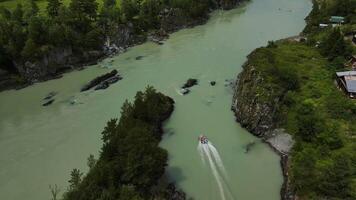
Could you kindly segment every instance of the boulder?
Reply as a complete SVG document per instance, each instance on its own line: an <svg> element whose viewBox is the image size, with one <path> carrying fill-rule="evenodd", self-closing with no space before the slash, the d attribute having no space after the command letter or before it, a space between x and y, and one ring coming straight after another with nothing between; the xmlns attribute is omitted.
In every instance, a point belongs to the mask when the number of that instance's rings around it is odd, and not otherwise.
<svg viewBox="0 0 356 200"><path fill-rule="evenodd" d="M181 87L185 89L188 88L189 88L193 86L198 84L198 80L197 79L193 79L192 78L188 79L186 83Z"/></svg>
<svg viewBox="0 0 356 200"><path fill-rule="evenodd" d="M210 84L211 86L215 86L216 85L216 81L211 81Z"/></svg>

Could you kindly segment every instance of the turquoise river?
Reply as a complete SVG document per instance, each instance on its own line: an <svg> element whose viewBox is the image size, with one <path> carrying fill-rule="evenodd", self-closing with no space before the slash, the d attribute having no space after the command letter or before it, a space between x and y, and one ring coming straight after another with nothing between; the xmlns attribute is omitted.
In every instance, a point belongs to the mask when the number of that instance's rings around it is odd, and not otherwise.
<svg viewBox="0 0 356 200"><path fill-rule="evenodd" d="M83 70L65 74L63 78L35 84L24 89L0 92L0 200L50 200L49 185L57 184L62 192L66 190L71 169L78 168L87 172L86 159L91 154L98 155L101 145L101 132L109 118L120 118L120 109L125 99L132 100L137 91L144 90L147 85L152 85L158 90L172 97L176 102L176 109L165 125L166 133L160 145L169 151L168 177L173 181L191 197L198 200L220 200L218 185L209 167L203 165L197 150L197 138L201 133L205 134L218 150L227 172L227 185L236 200L280 200L279 194L283 179L278 155L237 124L230 108L233 90L225 85L228 81L235 79L250 52L258 47L266 45L269 40L275 40L298 34L305 25L304 19L311 10L312 4L310 0L253 0L231 11L217 11L211 14L211 19L204 25L176 32L161 46L150 42L131 48L125 53L103 61L99 65L91 66ZM79 92L81 87L91 79L116 68L124 79L105 90L97 91ZM179 94L179 87L190 77L199 79L199 85L192 88L191 93L185 96ZM41 107L42 99L51 91L58 92L55 102L47 107ZM259 141L248 154L244 153L244 145L254 140ZM217 81L216 86L210 86L209 81ZM79 103L72 105L68 102L74 99ZM109 68L104 68L110 60L113 60ZM141 60L136 60L136 56L143 56Z"/></svg>

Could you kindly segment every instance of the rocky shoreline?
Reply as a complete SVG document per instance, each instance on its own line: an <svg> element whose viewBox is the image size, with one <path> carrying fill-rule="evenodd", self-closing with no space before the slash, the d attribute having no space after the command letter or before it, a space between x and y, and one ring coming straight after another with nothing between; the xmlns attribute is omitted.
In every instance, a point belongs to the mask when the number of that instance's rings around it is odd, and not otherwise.
<svg viewBox="0 0 356 200"><path fill-rule="evenodd" d="M291 200L296 198L290 184L290 180L288 175L289 161L289 153L294 143L292 137L282 129L278 129L275 119L277 110L281 99L283 98L284 94L283 92L278 92L279 96L275 97L270 94L277 92L273 91L263 94L259 94L258 91L265 90L264 80L260 73L256 69L256 68L247 61L243 66L243 71L238 76L235 84L232 108L235 114L237 123L238 122L251 133L256 136L259 137L273 149L281 158L280 162L284 179L280 194L282 200ZM253 51L250 55L254 53Z"/></svg>
<svg viewBox="0 0 356 200"><path fill-rule="evenodd" d="M87 66L96 64L104 59L124 52L129 48L143 43L147 41L152 41L162 46L164 40L168 38L169 34L185 28L189 28L206 23L209 18L209 15L193 18L188 16L182 15L182 10L175 8L167 8L162 10L159 16L160 22L160 27L154 31L142 34L135 33L135 28L133 24L129 22L125 24L119 24L115 29L115 34L111 37L107 37L104 45L101 50L84 52L74 52L73 47L64 47L51 49L48 54L44 56L40 59L34 62L25 61L27 62L13 62L18 71L18 75L6 72L2 70L0 72L0 92L9 89L21 89L37 82L42 82L53 79L61 78L63 73L66 73L75 70L80 70ZM232 9L239 5L243 0L238 0L230 1L233 3L226 3L220 0L216 0L216 8L206 11L209 13L216 9L222 9L227 10Z"/></svg>

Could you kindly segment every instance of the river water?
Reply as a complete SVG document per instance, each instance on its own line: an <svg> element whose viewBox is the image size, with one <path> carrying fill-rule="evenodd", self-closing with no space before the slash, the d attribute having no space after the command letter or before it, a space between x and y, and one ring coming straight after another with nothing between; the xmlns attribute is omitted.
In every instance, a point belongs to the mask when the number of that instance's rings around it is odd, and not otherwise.
<svg viewBox="0 0 356 200"><path fill-rule="evenodd" d="M161 144L169 153L168 176L191 197L200 200L213 200L220 199L218 187L209 166L204 166L197 151L197 138L202 132L212 141L220 154L228 176L224 187L229 188L235 199L246 200L279 200L279 191L283 180L278 156L268 147L239 126L230 110L233 89L225 86L226 80L234 79L241 70L241 66L249 52L260 46L266 45L267 41L295 35L301 31L305 25L304 18L311 9L311 2L307 0L254 0L241 7L230 11L218 11L213 13L211 18L207 24L175 33L161 46L151 43L147 43L132 48L124 54L114 57L110 69L103 68L112 59L108 59L99 65L90 67L84 70L65 74L63 78L36 84L18 91L8 91L0 93L0 200L45 200L50 198L49 184L58 184L62 191L66 190L71 169L76 168L86 171L86 160L89 154L97 155L102 144L100 132L110 118L119 117L122 104L127 99L132 100L137 90L143 90L148 85L152 85L160 91L174 98L176 102L176 109L165 126L166 133ZM116 68L124 79L105 90L79 93L81 86L96 76ZM199 85L194 87L189 95L183 96L176 91L190 77L199 79ZM42 99L51 91L58 92L55 102L47 107L41 107ZM257 143L248 154L244 153L244 146L255 139ZM70 106L71 99L76 99L78 104ZM210 86L209 81L217 81L216 86ZM143 56L141 60L136 60L136 56Z"/></svg>

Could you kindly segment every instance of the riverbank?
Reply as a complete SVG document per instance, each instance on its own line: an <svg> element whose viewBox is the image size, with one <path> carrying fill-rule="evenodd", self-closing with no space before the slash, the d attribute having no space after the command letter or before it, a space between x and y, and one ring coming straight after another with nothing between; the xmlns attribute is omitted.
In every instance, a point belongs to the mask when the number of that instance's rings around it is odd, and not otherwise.
<svg viewBox="0 0 356 200"><path fill-rule="evenodd" d="M206 23L209 18L209 13L217 9L221 9L228 10L234 8L246 0L240 0L222 1L216 0L213 5L206 7L198 15L187 15L182 8L166 7L159 11L159 15L156 22L157 25L146 30L137 31L142 25L135 20L124 23L118 24L108 32L104 32L104 36L98 36L97 40L107 40L101 44L100 48L89 50L79 50L70 45L62 45L51 47L44 55L39 57L34 55L31 58L25 59L14 58L11 62L14 68L12 72L0 69L0 92L9 89L20 89L37 82L41 82L61 78L63 73L67 73L76 70L81 70L85 67L94 65L106 58L126 52L129 48L143 43L149 41L162 45L164 40L168 38L169 34L185 28L189 28Z"/></svg>
<svg viewBox="0 0 356 200"><path fill-rule="evenodd" d="M356 168L351 164L355 159L355 138L354 133L356 120L354 111L356 107L355 102L347 97L336 87L334 78L336 71L343 70L347 57L346 52L340 50L348 45L348 41L341 41L336 38L328 39L333 31L341 31L337 29L318 29L319 24L333 14L334 6L341 5L330 0L322 10L318 10L320 1L315 1L313 10L307 19L308 24L305 33L308 40L281 40L277 42L270 42L268 46L256 49L248 57L248 61L243 65L243 70L238 77L232 107L236 115L236 119L244 127L256 136L261 137L274 149L281 155L281 163L284 176L284 183L281 189L281 199L322 199L326 198L345 199L355 199L354 185ZM327 41L334 43L340 43L341 48L337 51L331 49L324 51ZM336 52L340 55L325 56L322 52ZM353 21L341 27L342 31L353 25ZM294 143L291 151L281 151L281 147L287 146L289 150Z"/></svg>

